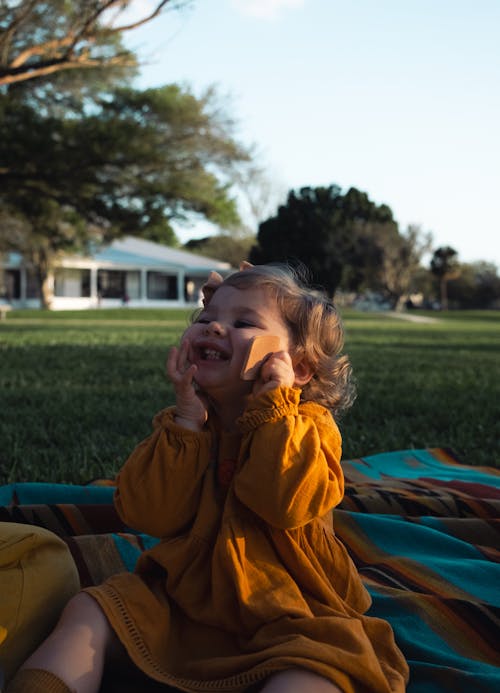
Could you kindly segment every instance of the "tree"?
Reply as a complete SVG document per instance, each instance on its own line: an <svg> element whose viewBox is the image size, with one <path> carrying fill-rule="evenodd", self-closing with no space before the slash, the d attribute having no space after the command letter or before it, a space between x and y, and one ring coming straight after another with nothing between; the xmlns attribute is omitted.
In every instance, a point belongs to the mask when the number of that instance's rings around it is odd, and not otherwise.
<svg viewBox="0 0 500 693"><path fill-rule="evenodd" d="M135 21L120 21L129 4L130 0L30 0L8 1L4 0L0 5L0 86L10 85L70 70L105 68L135 68L137 64L136 55L124 48L121 42L123 33L151 21L168 5L177 7L184 3L171 0L156 1L151 11L146 11Z"/></svg>
<svg viewBox="0 0 500 693"><path fill-rule="evenodd" d="M443 310L448 310L448 303L447 286L449 281L456 278L460 275L460 271L458 263L458 252L449 246L437 248L432 257L430 267L432 273L438 278L440 291L441 306Z"/></svg>
<svg viewBox="0 0 500 693"><path fill-rule="evenodd" d="M484 261L460 264L460 272L459 276L449 281L447 291L449 301L461 308L468 309L485 309L491 307L500 300L500 280L497 267L492 263Z"/></svg>
<svg viewBox="0 0 500 693"><path fill-rule="evenodd" d="M235 166L233 191L235 191L241 218L241 224L229 228L219 227L218 233L203 238L191 239L183 246L189 251L228 262L234 267L238 267L241 261L247 259L256 241L256 235L255 231L259 223L276 205L279 197L283 197L276 182L269 179L262 165L255 163L256 152L252 147L251 154L251 161Z"/></svg>
<svg viewBox="0 0 500 693"><path fill-rule="evenodd" d="M240 236L247 238L256 234L259 223L270 216L286 196L286 190L277 180L270 177L265 167L255 162L262 157L252 149L252 164L238 167L235 172L235 188L239 194L239 207L242 211L244 222L238 231ZM234 230L231 230L231 235L234 236Z"/></svg>
<svg viewBox="0 0 500 693"><path fill-rule="evenodd" d="M0 250L20 251L29 258L38 271L43 305L50 306L53 267L60 253L88 248L91 242L107 241L127 233L148 237L148 229L168 240L172 233L171 220L184 220L193 215L208 219L227 227L238 222L235 202L230 193L231 169L234 162L248 160L248 152L232 138L225 115L220 111L215 90L209 90L200 98L175 85L141 92L123 88L95 104L91 114L61 118L41 114L29 106L6 98L0 99L0 212L13 221L0 227Z"/></svg>
<svg viewBox="0 0 500 693"><path fill-rule="evenodd" d="M302 262L309 268L314 282L322 286L332 295L339 286L350 289L359 287L367 275L380 261L380 248L375 239L374 228L384 227L387 238L397 235L397 226L387 205L377 205L368 199L368 195L352 187L343 195L339 186L333 185L328 187L306 187L289 193L286 203L278 208L277 214L260 224L257 241L250 254L250 261L258 263L276 261Z"/></svg>
<svg viewBox="0 0 500 693"><path fill-rule="evenodd" d="M246 235L238 234L235 236L230 236L226 234L217 234L205 238L197 239L193 239L187 242L184 247L189 251L230 263L232 267L238 268L242 260L246 260L255 241L255 236L250 234Z"/></svg>
<svg viewBox="0 0 500 693"><path fill-rule="evenodd" d="M397 309L401 308L402 302L411 289L412 282L421 264L423 256L430 251L432 240L432 234L422 232L421 227L414 225L409 225L404 233L399 233L398 237L391 235L390 239L378 238L382 250L379 271L380 285L388 294Z"/></svg>
<svg viewBox="0 0 500 693"><path fill-rule="evenodd" d="M485 261L479 261L471 264L472 271L474 276L476 288L475 307L484 308L492 307L495 302L499 303L500 297L500 278L497 266L493 263Z"/></svg>

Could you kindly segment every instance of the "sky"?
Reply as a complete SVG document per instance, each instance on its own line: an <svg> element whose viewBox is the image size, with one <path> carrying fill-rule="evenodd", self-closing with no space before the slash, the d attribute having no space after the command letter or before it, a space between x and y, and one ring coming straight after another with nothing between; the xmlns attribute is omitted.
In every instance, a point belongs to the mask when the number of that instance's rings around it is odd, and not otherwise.
<svg viewBox="0 0 500 693"><path fill-rule="evenodd" d="M462 262L485 260L500 266L500 0L239 0L193 0L187 9L167 12L126 36L127 45L135 49L143 65L135 85L141 89L175 82L189 85L197 96L214 84L238 123L237 138L247 145L254 144L275 190L285 198L287 191L305 186L339 185L344 192L352 186L367 193L372 202L389 205L401 231L412 223L433 234L434 247L453 246ZM203 225L180 232L181 241L207 234ZM131 13L155 5L152 0L134 0Z"/></svg>

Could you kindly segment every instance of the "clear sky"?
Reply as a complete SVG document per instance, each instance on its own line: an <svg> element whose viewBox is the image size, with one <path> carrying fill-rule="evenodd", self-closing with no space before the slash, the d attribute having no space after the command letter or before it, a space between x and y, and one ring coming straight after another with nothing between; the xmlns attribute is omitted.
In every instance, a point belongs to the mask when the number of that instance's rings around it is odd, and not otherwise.
<svg viewBox="0 0 500 693"><path fill-rule="evenodd" d="M128 36L127 41L145 62L137 86L142 88L176 82L188 83L198 96L208 85L217 84L221 94L231 96L229 110L239 123L238 137L245 143L255 143L275 184L282 189L337 184L345 191L352 186L365 191L374 202L389 204L402 230L411 222L434 234L434 246L450 245L458 251L460 261L489 260L500 266L500 0L193 0L189 9L166 13ZM193 227L181 240L204 234ZM138 6L154 5L153 0L135 0Z"/></svg>

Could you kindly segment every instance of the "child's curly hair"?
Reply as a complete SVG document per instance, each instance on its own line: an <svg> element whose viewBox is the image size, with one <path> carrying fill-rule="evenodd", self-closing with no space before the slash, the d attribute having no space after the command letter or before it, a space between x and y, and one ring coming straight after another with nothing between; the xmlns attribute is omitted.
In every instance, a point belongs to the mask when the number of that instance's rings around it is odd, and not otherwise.
<svg viewBox="0 0 500 693"><path fill-rule="evenodd" d="M292 334L294 345L293 356L299 355L304 357L315 373L312 378L302 389L302 399L315 401L330 409L335 418L353 404L355 396L355 389L352 377L352 369L347 355L341 355L344 342L344 332L341 319L334 305L325 294L311 288L306 281L306 269L296 269L284 264L269 264L252 266L225 277L223 285L232 286L239 289L246 289L254 286L268 290L275 296L280 311Z"/></svg>

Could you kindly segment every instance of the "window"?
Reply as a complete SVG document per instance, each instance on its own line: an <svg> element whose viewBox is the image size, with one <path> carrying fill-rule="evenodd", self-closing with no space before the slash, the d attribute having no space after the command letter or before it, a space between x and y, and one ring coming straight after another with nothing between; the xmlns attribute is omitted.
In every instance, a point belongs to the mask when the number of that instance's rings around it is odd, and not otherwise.
<svg viewBox="0 0 500 693"><path fill-rule="evenodd" d="M14 269L8 269L4 270L0 269L0 298L9 301L17 299L20 299L20 270Z"/></svg>
<svg viewBox="0 0 500 693"><path fill-rule="evenodd" d="M178 295L177 276L159 272L151 271L147 273L147 299L177 299Z"/></svg>
<svg viewBox="0 0 500 693"><path fill-rule="evenodd" d="M90 270L86 269L80 270L81 269L59 268L55 272L55 285L54 292L56 296L67 297L90 297Z"/></svg>
<svg viewBox="0 0 500 693"><path fill-rule="evenodd" d="M124 299L126 292L126 272L118 270L98 270L97 284L98 288L98 293L101 298L115 298Z"/></svg>
<svg viewBox="0 0 500 693"><path fill-rule="evenodd" d="M127 271L126 274L126 294L129 300L132 299L139 299L141 295L140 275L140 271Z"/></svg>
<svg viewBox="0 0 500 693"><path fill-rule="evenodd" d="M27 284L26 289L26 297L29 299L36 298L40 298L40 289L39 280L36 274L33 270L28 269L26 273L26 280Z"/></svg>

